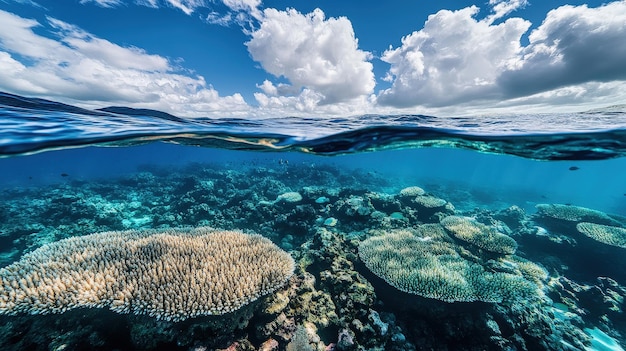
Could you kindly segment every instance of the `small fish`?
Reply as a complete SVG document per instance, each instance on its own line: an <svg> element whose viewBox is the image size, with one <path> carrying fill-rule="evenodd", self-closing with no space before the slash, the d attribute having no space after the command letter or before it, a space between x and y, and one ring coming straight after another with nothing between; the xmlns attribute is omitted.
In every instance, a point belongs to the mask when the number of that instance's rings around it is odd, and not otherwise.
<svg viewBox="0 0 626 351"><path fill-rule="evenodd" d="M570 172L571 171L575 171L580 169L580 168L576 166L573 166L569 167Z"/></svg>
<svg viewBox="0 0 626 351"><path fill-rule="evenodd" d="M67 177L70 175L66 173L61 173L60 176L63 177Z"/></svg>

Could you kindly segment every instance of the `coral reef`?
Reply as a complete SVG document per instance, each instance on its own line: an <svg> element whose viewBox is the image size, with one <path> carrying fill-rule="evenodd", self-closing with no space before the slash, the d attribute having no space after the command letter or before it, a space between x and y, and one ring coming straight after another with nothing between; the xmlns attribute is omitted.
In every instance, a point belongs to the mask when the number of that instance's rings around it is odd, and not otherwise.
<svg viewBox="0 0 626 351"><path fill-rule="evenodd" d="M35 312L63 307L60 299L49 305L44 295L29 295L50 285L41 271L34 270L43 284L36 284L24 263L46 251L59 263L50 272L81 260L92 270L103 273L74 286L71 297L88 302L63 313L44 315L0 315L0 348L8 350L217 350L239 351L330 350L574 350L590 348L600 335L625 345L624 300L626 296L623 249L594 240L578 231L576 226L594 231L625 227L625 218L577 206L540 204L534 214L528 203L507 201L488 192L435 181L417 186L414 178L405 182L356 169L352 170L308 162L280 162L264 156L248 163L190 164L177 169L144 165L135 173L115 179L87 180L65 178L53 187L11 187L0 193L0 251L3 302L6 313ZM169 308L156 309L139 294L133 295L132 306L120 304L126 315L107 310L115 297L98 306L97 299L106 300L107 292L93 295L108 266L93 263L116 258L122 253L104 244L88 250L76 249L72 255L53 254L51 248L66 250L67 243L85 240L85 233L113 232L146 234L127 243L134 248L116 271L116 285L133 269L138 269L133 287L150 290L153 279L163 273L146 270L178 255L183 267L165 279L178 294L154 295L160 301L195 298L196 305L171 303ZM294 273L289 279L284 266L248 252L242 247L233 248L224 255L257 268L268 265L280 272L265 280L285 283L251 289L242 288L257 274L225 261L216 262L222 254L180 239L201 237L179 227L205 227L261 233L269 246L269 240L292 256ZM211 278L204 273L213 269L220 270L219 280L232 280L218 287L196 287ZM155 233L187 232L168 245L160 245ZM185 271L206 264L192 279L181 281ZM240 286L218 296L225 286ZM156 249L161 255L141 257ZM80 264L75 266L74 277L79 274ZM89 260L84 252L95 252ZM69 277L63 284L73 286ZM24 298L18 307L16 298Z"/></svg>

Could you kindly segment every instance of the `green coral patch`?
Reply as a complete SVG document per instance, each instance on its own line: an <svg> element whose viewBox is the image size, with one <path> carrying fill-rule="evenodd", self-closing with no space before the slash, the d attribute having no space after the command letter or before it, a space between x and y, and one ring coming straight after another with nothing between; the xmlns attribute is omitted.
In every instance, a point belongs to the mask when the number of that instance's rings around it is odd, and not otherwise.
<svg viewBox="0 0 626 351"><path fill-rule="evenodd" d="M580 222L576 227L579 232L595 240L608 245L624 248L626 248L626 228L586 222Z"/></svg>
<svg viewBox="0 0 626 351"><path fill-rule="evenodd" d="M534 294L538 287L520 274L487 271L481 264L467 260L459 254L453 243L419 237L407 230L397 230L381 236L370 237L359 245L359 256L368 268L375 274L399 290L424 297L448 302L465 301L501 302Z"/></svg>

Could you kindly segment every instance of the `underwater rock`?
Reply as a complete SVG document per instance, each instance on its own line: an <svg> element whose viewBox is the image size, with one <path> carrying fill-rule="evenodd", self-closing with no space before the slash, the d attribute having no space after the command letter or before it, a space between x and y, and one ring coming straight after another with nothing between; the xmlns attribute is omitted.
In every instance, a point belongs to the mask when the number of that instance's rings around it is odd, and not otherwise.
<svg viewBox="0 0 626 351"><path fill-rule="evenodd" d="M525 211L518 206L514 205L502 210L496 212L493 217L498 220L502 221L504 223L513 230L517 230L521 229L526 226L527 220Z"/></svg>
<svg viewBox="0 0 626 351"><path fill-rule="evenodd" d="M278 350L279 345L278 341L275 340L271 338L262 343L258 350L259 351L274 351Z"/></svg>
<svg viewBox="0 0 626 351"><path fill-rule="evenodd" d="M348 198L338 203L337 207L337 211L342 214L346 217L366 218L375 210L373 206L367 197L357 196L353 195Z"/></svg>
<svg viewBox="0 0 626 351"><path fill-rule="evenodd" d="M301 325L296 328L296 332L292 335L291 340L286 346L286 351L316 351L313 347L309 342L309 336L306 329Z"/></svg>
<svg viewBox="0 0 626 351"><path fill-rule="evenodd" d="M453 214L455 210L452 204L445 200L429 194L423 194L409 197L401 194L397 196L399 197L407 212L412 212L408 209L412 209L417 212L416 217L420 222L427 223L437 223L444 214ZM443 213L438 216L435 215L439 213Z"/></svg>
<svg viewBox="0 0 626 351"><path fill-rule="evenodd" d="M626 286L621 285L616 281L607 277L598 277L592 284L582 284L563 276L551 282L550 287L549 296L554 300L567 306L572 312L585 317L586 321L593 324L602 326L606 329L614 328L617 330L626 330L626 306L625 302L626 296ZM626 335L621 337L626 341Z"/></svg>

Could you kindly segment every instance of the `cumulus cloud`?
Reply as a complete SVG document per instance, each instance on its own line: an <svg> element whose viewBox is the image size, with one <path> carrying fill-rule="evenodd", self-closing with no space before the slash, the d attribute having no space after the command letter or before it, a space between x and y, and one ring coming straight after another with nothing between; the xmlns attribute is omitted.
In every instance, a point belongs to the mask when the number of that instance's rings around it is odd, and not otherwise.
<svg viewBox="0 0 626 351"><path fill-rule="evenodd" d="M282 11L274 9L264 9L259 28L250 33L251 39L245 44L254 60L260 63L264 70L277 77L285 77L291 85L284 84L277 86L268 81L263 83L264 96L257 94L257 99L262 106L268 101L299 101L298 106L307 107L349 101L372 93L375 85L373 66L369 60L372 55L359 49L350 21L344 17L326 19L324 14L319 8L308 14L303 14L293 9ZM267 96L268 92L280 97ZM296 94L301 94L297 97L291 96Z"/></svg>
<svg viewBox="0 0 626 351"><path fill-rule="evenodd" d="M589 8L585 5L575 7L567 5L550 11L541 25L530 33L528 45L519 56L518 60L512 63L509 70L503 72L498 78L498 84L504 91L507 98L527 95L567 86L589 82L605 82L617 80L626 80L626 45L624 45L626 36L626 0L611 3L595 8Z"/></svg>
<svg viewBox="0 0 626 351"><path fill-rule="evenodd" d="M329 104L322 103L324 97L320 93L310 89L304 88L298 95L275 95L257 92L254 95L258 105L254 112L255 116L264 117L293 116L305 117L316 116L320 117L339 116L356 116L374 112L377 108L372 100L372 96L359 96L348 101Z"/></svg>
<svg viewBox="0 0 626 351"><path fill-rule="evenodd" d="M52 18L48 19L49 28L55 32L58 40L42 36L32 31L36 27L42 27L41 23L0 10L0 20L4 30L0 32L0 89L22 94L30 94L57 99L72 103L87 104L96 107L115 104L123 104L136 107L155 108L183 116L204 116L247 113L249 108L240 94L223 97L200 76L193 77L179 73L165 57L149 54L139 48L123 47L92 35L72 25Z"/></svg>
<svg viewBox="0 0 626 351"><path fill-rule="evenodd" d="M596 8L581 6L563 6L549 12L545 20L530 34L528 46L521 47L521 36L528 31L531 23L519 18L510 18L496 25L495 20L526 4L523 0L498 1L491 0L492 14L481 20L474 19L479 8L470 7L455 11L442 10L428 18L423 28L403 38L401 47L386 50L380 59L391 65L386 78L393 86L380 92L377 100L379 104L398 107L418 106L439 107L461 104L492 104L509 99L517 101L563 101L574 98L583 101L596 96L591 88L598 86L590 82L626 81L626 45L616 45L626 39L626 1L613 2ZM610 96L624 96L624 90L612 85L615 89Z"/></svg>
<svg viewBox="0 0 626 351"><path fill-rule="evenodd" d="M422 29L402 38L402 46L395 49L391 48L383 53L381 60L392 65L386 78L393 83L391 88L383 90L379 95L378 102L384 105L391 105L401 107L421 105L430 106L442 106L466 102L470 100L493 99L499 95L496 81L500 73L505 70L510 61L515 59L521 50L520 37L530 26L530 22L517 18L511 18L497 25L490 24L491 19L479 21L474 18L480 9L474 6L455 11L442 10L430 16Z"/></svg>

